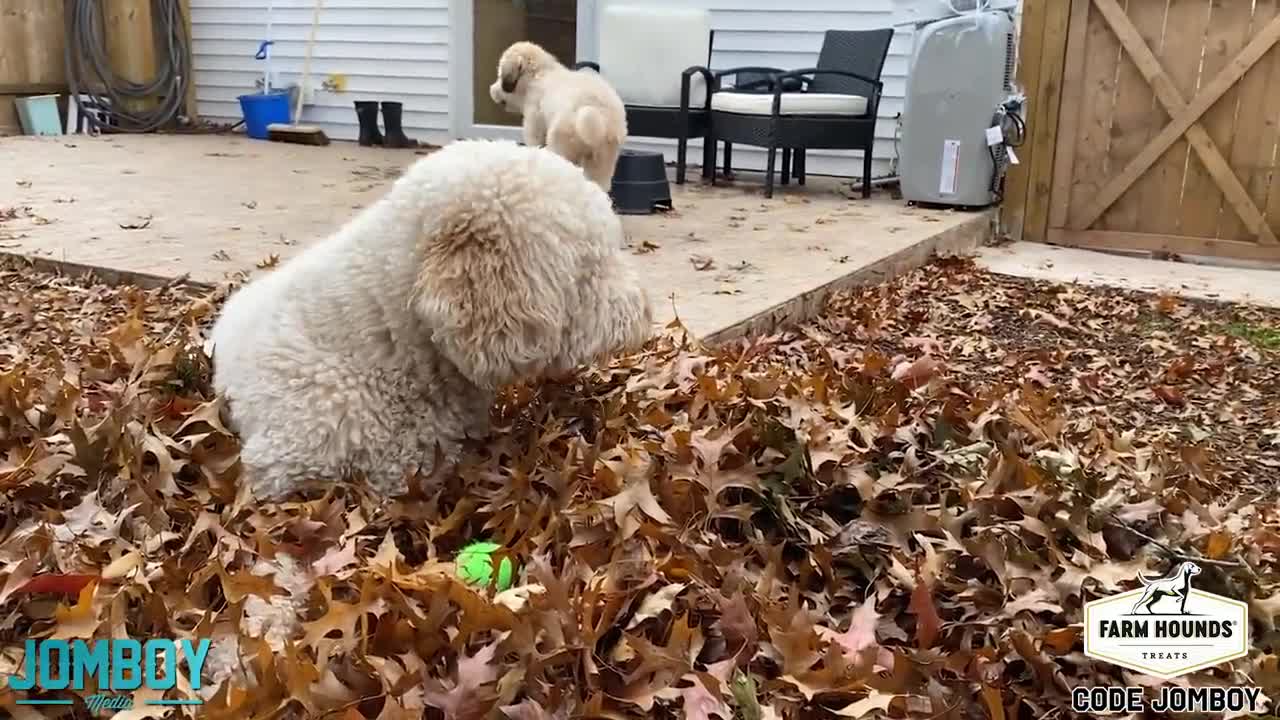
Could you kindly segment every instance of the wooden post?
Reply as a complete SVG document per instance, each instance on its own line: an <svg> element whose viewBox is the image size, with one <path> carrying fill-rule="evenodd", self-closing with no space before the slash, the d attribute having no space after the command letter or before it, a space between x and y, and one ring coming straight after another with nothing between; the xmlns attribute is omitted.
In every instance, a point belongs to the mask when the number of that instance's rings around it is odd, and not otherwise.
<svg viewBox="0 0 1280 720"><path fill-rule="evenodd" d="M1029 101L1028 114L1039 110L1034 105L1036 95L1042 81L1041 72L1041 59L1045 21L1052 0L1025 0L1022 11L1016 75L1018 85ZM1000 216L1001 229L1003 234L1018 242L1023 237L1031 164L1034 158L1034 147L1028 142L1014 152L1019 156L1020 164L1010 167L1005 179L1004 196Z"/></svg>
<svg viewBox="0 0 1280 720"><path fill-rule="evenodd" d="M1087 2L1091 0L1047 0L1040 60L1040 82L1034 97L1029 97L1028 139L1027 146L1032 156L1028 171L1027 200L1022 239L1038 242L1045 242L1047 234L1063 84L1072 3Z"/></svg>
<svg viewBox="0 0 1280 720"><path fill-rule="evenodd" d="M1028 125L1028 144L1034 157L1030 170L1028 186L1028 208L1024 225L1024 239L1043 243L1047 238L1048 221L1055 165L1061 101L1066 66L1072 3L1086 3L1091 0L1052 0L1047 3L1040 72L1041 82L1035 98L1028 101L1033 104L1032 119Z"/></svg>
<svg viewBox="0 0 1280 720"><path fill-rule="evenodd" d="M1071 2L1090 2L1085 0L1025 0L1019 48L1018 80L1027 97L1026 119L1028 136L1023 147L1017 150L1021 164L1012 167L1006 180L1006 192L1001 214L1004 233L1014 240L1044 242L1047 236L1049 211Z"/></svg>
<svg viewBox="0 0 1280 720"><path fill-rule="evenodd" d="M104 27L106 48L110 65L114 73L122 79L138 83L147 83L153 80L157 73L156 43L150 0L112 0L104 3ZM154 107L155 98L141 98L128 101L126 109L136 112Z"/></svg>
<svg viewBox="0 0 1280 720"><path fill-rule="evenodd" d="M179 4L184 20L187 39L186 61L191 74L187 81L187 87L183 113L193 125L198 121L198 111L194 70L194 54L192 42L191 0L180 0Z"/></svg>

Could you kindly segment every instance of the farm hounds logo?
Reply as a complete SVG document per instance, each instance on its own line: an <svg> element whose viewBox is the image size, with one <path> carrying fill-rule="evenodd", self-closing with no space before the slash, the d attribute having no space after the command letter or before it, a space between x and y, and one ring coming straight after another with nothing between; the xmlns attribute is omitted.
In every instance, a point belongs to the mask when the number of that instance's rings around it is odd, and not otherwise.
<svg viewBox="0 0 1280 720"><path fill-rule="evenodd" d="M144 641L126 639L92 640L26 639L22 674L9 675L7 688L28 695L15 701L20 706L72 706L75 702L57 692L68 690L83 697L90 712L134 709L133 693L140 690L164 691L177 687L179 656L185 663L193 690L199 690L201 671L210 648L210 639L190 640L151 639ZM166 699L162 697L144 700L147 706L188 706L203 704L202 699ZM85 695L89 680L93 683L93 694Z"/></svg>
<svg viewBox="0 0 1280 720"><path fill-rule="evenodd" d="M1084 648L1086 656L1106 661L1137 672L1167 680L1245 656L1249 647L1248 606L1242 602L1192 588L1194 579L1202 570L1195 562L1182 562L1167 576L1155 579L1139 576L1142 587L1086 604L1084 614ZM1156 712L1259 712L1268 700L1257 687L1190 687L1160 685L1149 709ZM1141 687L1079 687L1072 689L1072 709L1077 712L1143 712L1144 693Z"/></svg>

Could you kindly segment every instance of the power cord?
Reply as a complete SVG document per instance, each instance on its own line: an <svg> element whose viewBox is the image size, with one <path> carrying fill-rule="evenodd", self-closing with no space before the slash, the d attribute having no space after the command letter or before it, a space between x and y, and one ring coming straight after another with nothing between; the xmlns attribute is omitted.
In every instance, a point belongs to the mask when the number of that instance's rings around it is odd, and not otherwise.
<svg viewBox="0 0 1280 720"><path fill-rule="evenodd" d="M967 2L962 0L962 4L969 5L963 9L958 8L955 0L945 0L950 10L957 15L968 12L982 12L989 8L990 4L990 0L967 0Z"/></svg>
<svg viewBox="0 0 1280 720"><path fill-rule="evenodd" d="M1006 148L1017 148L1022 146L1026 139L1026 124L1021 115L1024 100L1018 96L1008 99L998 107L991 126L1000 128L1000 142L988 144L988 151L993 164L991 191L997 204L1004 200L1003 192L1008 152ZM1000 148L998 156L996 147Z"/></svg>
<svg viewBox="0 0 1280 720"><path fill-rule="evenodd" d="M137 83L117 77L111 69L108 54L103 46L103 4L98 0L66 0L66 38L64 54L70 94L91 132L147 133L171 125L179 118L191 79L191 70L188 53L189 40L179 0L151 0L152 18L158 43L158 65L156 77L146 83ZM158 104L151 109L138 111L126 109L132 100L160 96ZM101 94L89 88L102 88Z"/></svg>
<svg viewBox="0 0 1280 720"><path fill-rule="evenodd" d="M893 142L893 158L891 159L890 176L898 176L900 168L900 148L903 120L903 115L900 111L895 118L895 124Z"/></svg>

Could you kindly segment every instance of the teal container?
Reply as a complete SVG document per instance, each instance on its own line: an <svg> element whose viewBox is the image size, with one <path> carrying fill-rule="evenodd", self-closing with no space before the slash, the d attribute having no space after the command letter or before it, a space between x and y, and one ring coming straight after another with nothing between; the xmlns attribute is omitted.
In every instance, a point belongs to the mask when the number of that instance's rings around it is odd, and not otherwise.
<svg viewBox="0 0 1280 720"><path fill-rule="evenodd" d="M63 131L61 118L57 102L57 95L43 95L15 98L14 101L24 133L28 135L62 135Z"/></svg>

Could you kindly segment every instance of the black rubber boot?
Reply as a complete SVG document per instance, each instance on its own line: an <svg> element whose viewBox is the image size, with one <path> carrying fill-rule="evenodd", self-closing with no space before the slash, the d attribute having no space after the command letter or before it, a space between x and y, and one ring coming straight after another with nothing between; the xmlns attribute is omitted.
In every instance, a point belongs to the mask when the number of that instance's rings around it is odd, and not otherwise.
<svg viewBox="0 0 1280 720"><path fill-rule="evenodd" d="M418 146L418 142L406 136L402 128L402 117L403 103L385 101L381 103L383 120L386 133L385 146L391 148L412 148Z"/></svg>
<svg viewBox="0 0 1280 720"><path fill-rule="evenodd" d="M380 146L384 144L384 138L378 127L378 101L355 101L355 107L360 126L358 142L362 146Z"/></svg>

